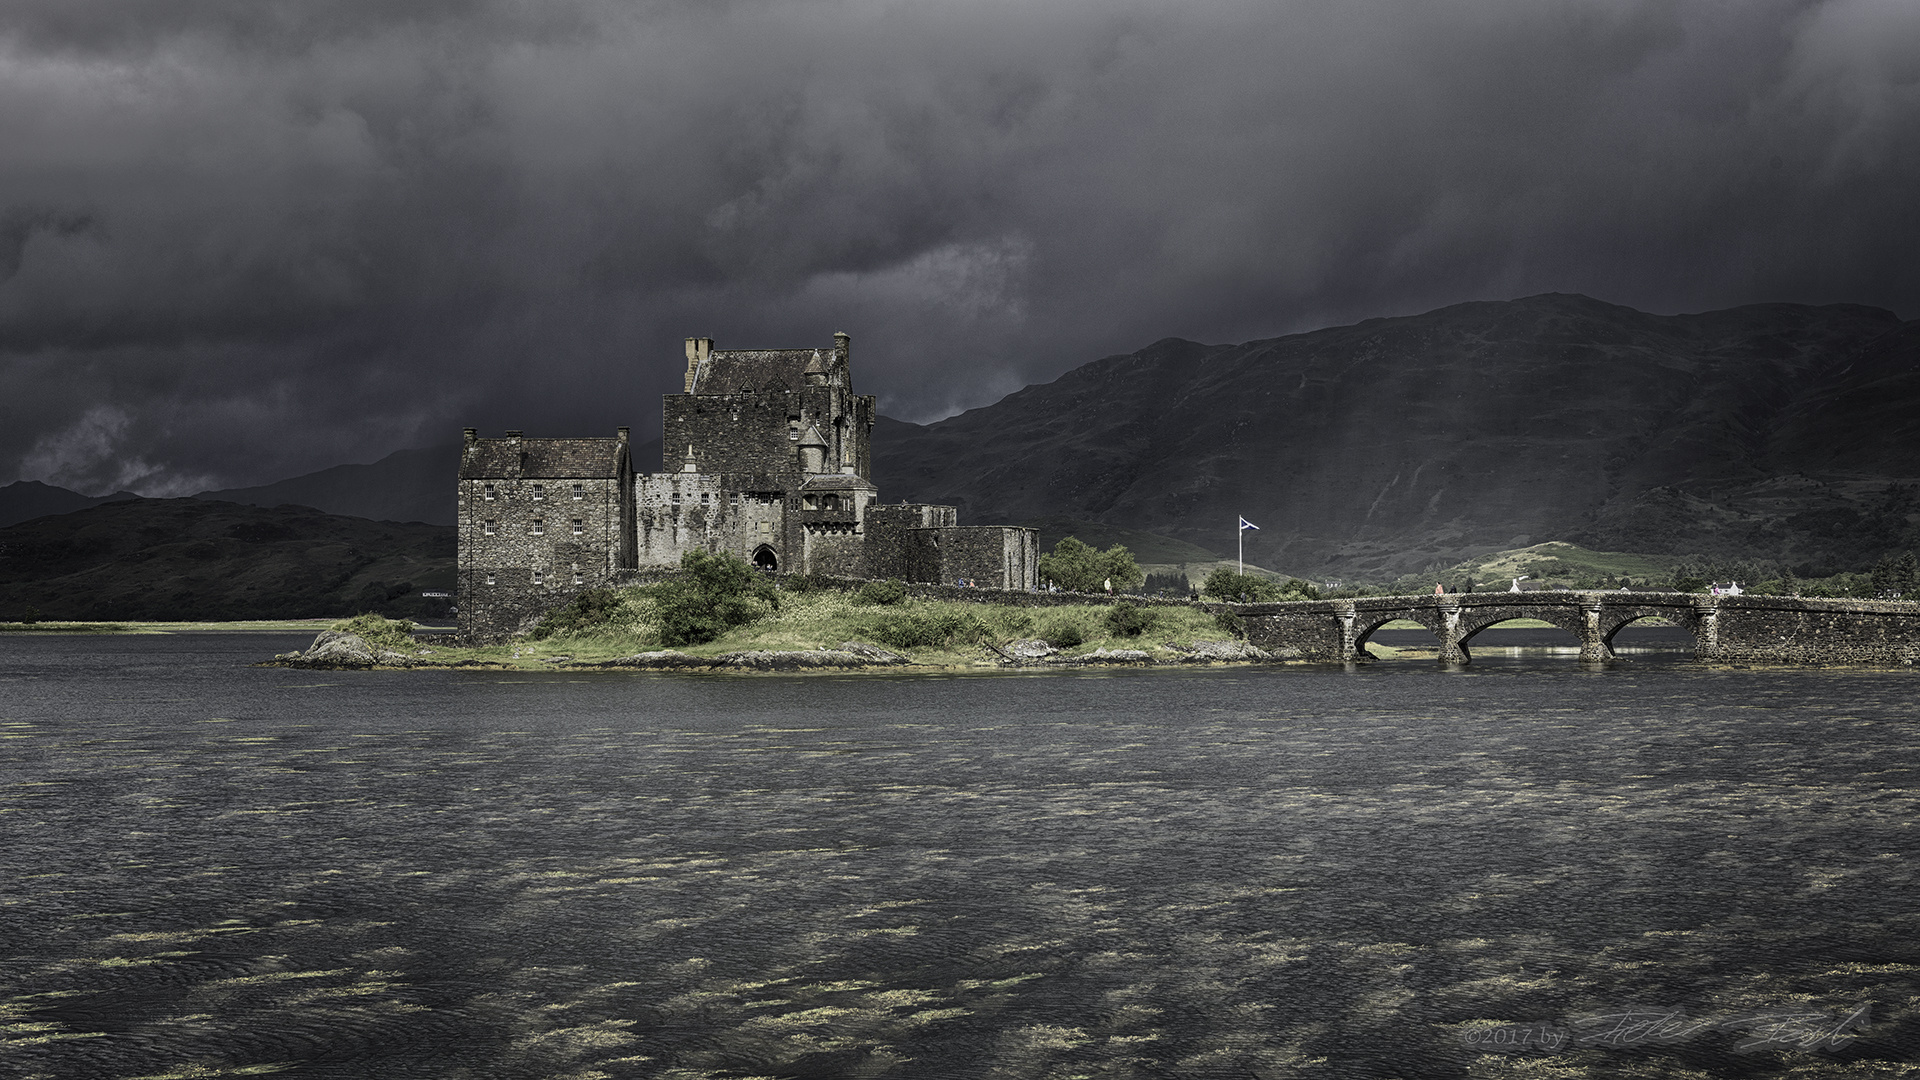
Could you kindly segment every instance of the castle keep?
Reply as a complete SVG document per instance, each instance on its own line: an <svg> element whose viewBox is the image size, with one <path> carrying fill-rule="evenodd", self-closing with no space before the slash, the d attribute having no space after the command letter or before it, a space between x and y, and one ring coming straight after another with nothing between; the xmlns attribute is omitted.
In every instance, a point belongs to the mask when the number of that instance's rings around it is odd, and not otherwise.
<svg viewBox="0 0 1920 1080"><path fill-rule="evenodd" d="M610 438L526 438L520 431L487 439L466 428L459 480L458 604L462 636L495 640L529 628L545 613L583 590L629 582L642 570L677 567L687 551L730 552L768 571L953 583L963 579L983 586L1031 590L1037 586L1037 539L1031 528L959 525L954 507L880 503L871 476L875 398L853 394L849 360L850 338L842 332L827 349L720 351L710 338L687 338L683 393L663 396L662 471L636 475L629 458L629 428Z"/></svg>

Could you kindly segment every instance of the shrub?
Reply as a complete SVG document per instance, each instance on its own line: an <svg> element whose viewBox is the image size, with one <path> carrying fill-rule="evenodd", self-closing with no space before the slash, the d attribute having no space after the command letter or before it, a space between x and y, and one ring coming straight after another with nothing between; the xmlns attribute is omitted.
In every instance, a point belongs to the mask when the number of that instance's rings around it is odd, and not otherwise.
<svg viewBox="0 0 1920 1080"><path fill-rule="evenodd" d="M1246 636L1245 621L1233 612L1224 610L1215 613L1214 618L1215 625L1222 631L1243 640Z"/></svg>
<svg viewBox="0 0 1920 1080"><path fill-rule="evenodd" d="M588 590L576 596L567 605L548 613L528 635L529 640L543 640L550 637L575 634L601 626L624 605L620 594L611 589L597 588Z"/></svg>
<svg viewBox="0 0 1920 1080"><path fill-rule="evenodd" d="M864 635L880 644L899 649L910 649L946 646L958 642L977 641L989 635L988 627L972 612L921 608L886 613L861 628Z"/></svg>
<svg viewBox="0 0 1920 1080"><path fill-rule="evenodd" d="M750 623L778 609L778 597L772 585L752 566L733 554L690 551L681 560L686 577L663 583L654 589L662 643L669 645L695 645L714 640L732 628Z"/></svg>
<svg viewBox="0 0 1920 1080"><path fill-rule="evenodd" d="M1087 637L1084 629L1078 620L1065 613L1056 613L1040 625L1038 636L1054 647L1064 649L1076 647L1084 643Z"/></svg>
<svg viewBox="0 0 1920 1080"><path fill-rule="evenodd" d="M390 620L377 613L368 612L333 624L331 630L356 634L371 646L395 649L410 647L413 643L412 634L414 623L404 620Z"/></svg>
<svg viewBox="0 0 1920 1080"><path fill-rule="evenodd" d="M797 594L806 594L835 588L835 585L822 575L804 574L794 574L782 580L780 587L786 591Z"/></svg>
<svg viewBox="0 0 1920 1080"><path fill-rule="evenodd" d="M869 581L855 592L853 599L856 604L867 606L887 606L899 604L908 598L908 589L899 579L890 579L886 581Z"/></svg>
<svg viewBox="0 0 1920 1080"><path fill-rule="evenodd" d="M1158 620L1155 610L1128 602L1122 601L1109 608L1103 618L1103 625L1111 637L1138 637L1152 629Z"/></svg>
<svg viewBox="0 0 1920 1080"><path fill-rule="evenodd" d="M40 620L41 614L37 607L29 605L22 614L20 622L27 625L37 624Z"/></svg>

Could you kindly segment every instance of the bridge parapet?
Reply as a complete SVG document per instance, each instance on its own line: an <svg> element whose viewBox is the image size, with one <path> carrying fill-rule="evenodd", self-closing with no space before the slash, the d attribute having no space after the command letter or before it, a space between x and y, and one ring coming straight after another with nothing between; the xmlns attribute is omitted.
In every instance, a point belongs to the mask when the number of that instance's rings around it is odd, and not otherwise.
<svg viewBox="0 0 1920 1080"><path fill-rule="evenodd" d="M1598 662L1612 659L1611 641L1621 628L1641 618L1660 617L1686 629L1696 638L1696 659L1750 663L1855 663L1912 665L1920 661L1920 602L1879 601L1608 591L1544 591L1521 593L1452 594L1223 605L1246 621L1250 640L1264 648L1331 663L1371 660L1364 643L1376 629L1399 618L1419 623L1437 636L1441 662L1468 663L1467 641L1486 628L1512 619L1535 619L1569 630L1580 642L1582 660Z"/></svg>

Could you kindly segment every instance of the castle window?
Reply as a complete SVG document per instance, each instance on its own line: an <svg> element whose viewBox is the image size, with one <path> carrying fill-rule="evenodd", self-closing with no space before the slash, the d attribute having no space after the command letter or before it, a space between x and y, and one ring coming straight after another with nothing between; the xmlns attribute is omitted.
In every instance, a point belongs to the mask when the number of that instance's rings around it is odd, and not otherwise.
<svg viewBox="0 0 1920 1080"><path fill-rule="evenodd" d="M483 524L483 535L491 536L495 534L496 528L496 521L493 519L486 519Z"/></svg>
<svg viewBox="0 0 1920 1080"><path fill-rule="evenodd" d="M576 518L571 521L572 529L572 534L577 536L583 534L583 524L582 519Z"/></svg>
<svg viewBox="0 0 1920 1080"><path fill-rule="evenodd" d="M705 492L702 492L700 497L701 505L704 506L708 505L709 501L709 493Z"/></svg>
<svg viewBox="0 0 1920 1080"><path fill-rule="evenodd" d="M584 584L584 575L576 563L573 568L572 581L573 585L580 585Z"/></svg>
<svg viewBox="0 0 1920 1080"><path fill-rule="evenodd" d="M577 482L572 484L571 488L572 498L577 501L584 499L584 489L583 484Z"/></svg>
<svg viewBox="0 0 1920 1080"><path fill-rule="evenodd" d="M536 569L532 571L532 583L538 585L543 583L543 571Z"/></svg>
<svg viewBox="0 0 1920 1080"><path fill-rule="evenodd" d="M544 499L544 484L532 484L532 499L536 501L540 501Z"/></svg>
<svg viewBox="0 0 1920 1080"><path fill-rule="evenodd" d="M672 492L671 499L673 505L677 508L681 500L680 492L677 489Z"/></svg>
<svg viewBox="0 0 1920 1080"><path fill-rule="evenodd" d="M484 501L494 501L496 498L496 491L494 483L487 483L483 485Z"/></svg>
<svg viewBox="0 0 1920 1080"><path fill-rule="evenodd" d="M531 534L537 536L544 534L544 518L535 517L531 524Z"/></svg>

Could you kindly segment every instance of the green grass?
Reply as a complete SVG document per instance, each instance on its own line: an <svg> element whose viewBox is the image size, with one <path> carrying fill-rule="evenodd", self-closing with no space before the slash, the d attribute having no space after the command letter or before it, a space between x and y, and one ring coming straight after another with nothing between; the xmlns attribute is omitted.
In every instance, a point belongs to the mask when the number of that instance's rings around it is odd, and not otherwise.
<svg viewBox="0 0 1920 1080"><path fill-rule="evenodd" d="M1565 542L1551 541L1523 548L1506 550L1465 561L1437 573L1408 575L1395 582L1394 592L1428 593L1436 581L1447 583L1450 589L1460 589L1468 581L1474 582L1478 591L1496 591L1506 588L1514 577L1526 576L1529 588L1594 586L1605 580L1627 580L1642 586L1668 582L1680 557L1596 551Z"/></svg>

